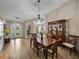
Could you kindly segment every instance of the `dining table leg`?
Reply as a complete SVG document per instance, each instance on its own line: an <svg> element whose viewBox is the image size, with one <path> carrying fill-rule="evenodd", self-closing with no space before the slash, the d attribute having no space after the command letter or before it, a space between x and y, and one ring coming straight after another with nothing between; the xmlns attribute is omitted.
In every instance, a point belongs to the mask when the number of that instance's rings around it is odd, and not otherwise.
<svg viewBox="0 0 79 59"><path fill-rule="evenodd" d="M47 50L49 49L45 48L45 59L48 59L47 53L48 55Z"/></svg>
<svg viewBox="0 0 79 59"><path fill-rule="evenodd" d="M32 46L32 39L30 39L30 49Z"/></svg>

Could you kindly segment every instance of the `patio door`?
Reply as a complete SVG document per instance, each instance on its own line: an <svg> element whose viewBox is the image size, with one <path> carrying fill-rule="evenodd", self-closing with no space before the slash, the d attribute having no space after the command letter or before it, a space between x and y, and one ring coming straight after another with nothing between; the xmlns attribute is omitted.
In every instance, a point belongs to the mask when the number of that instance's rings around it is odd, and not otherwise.
<svg viewBox="0 0 79 59"><path fill-rule="evenodd" d="M15 24L11 25L11 38L14 38L21 37L22 33L22 28L20 24Z"/></svg>

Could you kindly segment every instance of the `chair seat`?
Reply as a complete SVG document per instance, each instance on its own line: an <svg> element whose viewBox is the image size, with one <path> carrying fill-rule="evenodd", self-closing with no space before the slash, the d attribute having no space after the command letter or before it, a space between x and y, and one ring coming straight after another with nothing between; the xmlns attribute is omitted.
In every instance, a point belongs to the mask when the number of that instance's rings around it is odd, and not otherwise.
<svg viewBox="0 0 79 59"><path fill-rule="evenodd" d="M49 47L47 53L52 54L52 59L54 59L54 55L56 54L57 59L58 57L57 48L57 44L52 45L54 46Z"/></svg>
<svg viewBox="0 0 79 59"><path fill-rule="evenodd" d="M67 42L63 43L62 44L70 48L74 48L74 45L70 43L65 43Z"/></svg>
<svg viewBox="0 0 79 59"><path fill-rule="evenodd" d="M52 49L48 49L48 52L51 53L52 53Z"/></svg>

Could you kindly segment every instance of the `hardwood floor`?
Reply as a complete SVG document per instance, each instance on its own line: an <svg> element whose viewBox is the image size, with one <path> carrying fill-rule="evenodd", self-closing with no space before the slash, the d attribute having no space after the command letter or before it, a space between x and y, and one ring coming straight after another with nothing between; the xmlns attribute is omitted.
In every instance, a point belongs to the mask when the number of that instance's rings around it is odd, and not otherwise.
<svg viewBox="0 0 79 59"><path fill-rule="evenodd" d="M30 44L29 40L30 41L29 39L17 38L19 39L12 39L9 44L6 45L2 51L1 53L0 51L0 59L44 59L44 56L41 50L39 53L40 54L38 58L36 55L36 53L37 52L33 51L33 49L31 49L29 44ZM58 51L58 59L78 59L79 57L79 56L78 56L73 53L72 53L71 57L69 54L70 53L65 50L62 50L59 46ZM48 59L51 59L51 55L49 55ZM55 59L57 59L56 57Z"/></svg>
<svg viewBox="0 0 79 59"><path fill-rule="evenodd" d="M6 44L2 51L0 53L0 59L9 59L9 48L8 44Z"/></svg>

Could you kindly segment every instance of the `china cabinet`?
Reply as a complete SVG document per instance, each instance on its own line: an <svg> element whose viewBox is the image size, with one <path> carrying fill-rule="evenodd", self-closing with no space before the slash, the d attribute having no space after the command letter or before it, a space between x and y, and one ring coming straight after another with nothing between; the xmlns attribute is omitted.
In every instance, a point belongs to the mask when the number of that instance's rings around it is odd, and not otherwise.
<svg viewBox="0 0 79 59"><path fill-rule="evenodd" d="M61 20L60 20L48 22L48 33L50 31L52 35L52 37L56 38L61 40L62 43L65 39L65 36L66 32L65 34L66 30L66 21L67 20L63 19Z"/></svg>

